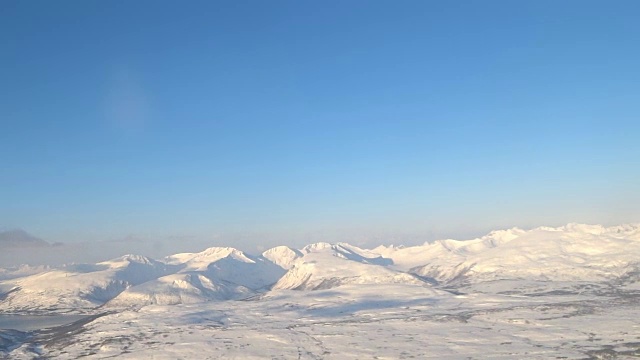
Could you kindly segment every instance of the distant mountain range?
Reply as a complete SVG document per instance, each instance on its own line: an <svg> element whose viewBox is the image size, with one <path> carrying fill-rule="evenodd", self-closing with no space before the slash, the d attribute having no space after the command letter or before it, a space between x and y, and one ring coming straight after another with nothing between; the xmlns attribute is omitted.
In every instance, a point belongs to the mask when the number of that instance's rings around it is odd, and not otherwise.
<svg viewBox="0 0 640 360"><path fill-rule="evenodd" d="M25 247L43 247L52 246L49 243L26 232L26 231L19 229L13 229L9 230L0 230L0 248Z"/></svg>
<svg viewBox="0 0 640 360"><path fill-rule="evenodd" d="M256 257L230 247L213 247L197 253L180 253L158 260L136 255L128 255L96 264L76 264L55 268L43 268L41 272L5 270L5 280L0 282L0 311L49 311L80 312L102 307L138 307L155 304L168 305L249 298L271 291L308 291L334 288L347 285L398 284L423 288L427 291L444 292L486 291L527 293L545 291L573 291L589 282L589 289L634 288L640 281L640 225L607 226L571 224L559 228L542 227L531 230L514 229L495 231L473 240L441 240L413 247L383 246L368 250L344 243L315 243L298 250L281 245ZM49 246L45 242L19 230L2 233L1 242L15 246ZM519 288L513 288L509 282L518 280Z"/></svg>

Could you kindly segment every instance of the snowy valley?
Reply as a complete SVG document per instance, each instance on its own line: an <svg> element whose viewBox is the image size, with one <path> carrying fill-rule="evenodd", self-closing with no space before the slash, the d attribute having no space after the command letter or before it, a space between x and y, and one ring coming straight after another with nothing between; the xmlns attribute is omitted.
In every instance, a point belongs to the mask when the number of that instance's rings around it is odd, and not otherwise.
<svg viewBox="0 0 640 360"><path fill-rule="evenodd" d="M96 357L173 359L208 358L341 359L356 358L398 359L403 358L563 358L640 358L640 225L609 226L570 224L562 227L500 230L472 240L441 240L418 246L381 246L368 250L344 243L314 243L297 250L282 245L255 256L230 247L211 247L201 252L175 254L159 260L133 254L94 264L72 264L59 267L24 267L0 269L0 355L11 359Z"/></svg>

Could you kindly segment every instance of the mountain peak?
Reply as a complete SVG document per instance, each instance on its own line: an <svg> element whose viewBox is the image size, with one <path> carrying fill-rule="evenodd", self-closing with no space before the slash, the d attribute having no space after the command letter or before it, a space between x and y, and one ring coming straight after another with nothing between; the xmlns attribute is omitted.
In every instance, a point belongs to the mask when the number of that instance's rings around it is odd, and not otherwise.
<svg viewBox="0 0 640 360"><path fill-rule="evenodd" d="M294 262L299 258L303 256L304 254L298 250L291 248L287 246L277 246L266 251L262 253L263 257L284 269L288 269L292 267Z"/></svg>
<svg viewBox="0 0 640 360"><path fill-rule="evenodd" d="M122 256L99 263L99 264L103 265L107 265L112 268L118 268L125 267L129 266L133 264L150 265L156 265L161 263L148 257L140 255L132 254L127 254Z"/></svg>
<svg viewBox="0 0 640 360"><path fill-rule="evenodd" d="M310 244L304 247L302 250L305 253L309 253L313 252L320 251L332 248L334 245L330 243L326 242L319 242L311 244Z"/></svg>
<svg viewBox="0 0 640 360"><path fill-rule="evenodd" d="M44 247L51 245L47 242L34 236L21 229L10 229L6 230L0 230L0 247Z"/></svg>

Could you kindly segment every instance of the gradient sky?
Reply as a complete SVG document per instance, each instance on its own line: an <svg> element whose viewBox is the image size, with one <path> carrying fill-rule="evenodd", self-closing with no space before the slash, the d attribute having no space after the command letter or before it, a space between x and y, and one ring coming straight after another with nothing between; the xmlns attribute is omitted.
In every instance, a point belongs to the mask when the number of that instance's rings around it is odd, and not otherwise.
<svg viewBox="0 0 640 360"><path fill-rule="evenodd" d="M267 246L278 243L302 244L319 240L409 242L436 237L461 237L503 227L528 227L576 222L615 224L640 220L640 1L29 1L3 0L0 9L0 226L24 229L49 241L116 241L120 239L190 239L246 247Z"/></svg>

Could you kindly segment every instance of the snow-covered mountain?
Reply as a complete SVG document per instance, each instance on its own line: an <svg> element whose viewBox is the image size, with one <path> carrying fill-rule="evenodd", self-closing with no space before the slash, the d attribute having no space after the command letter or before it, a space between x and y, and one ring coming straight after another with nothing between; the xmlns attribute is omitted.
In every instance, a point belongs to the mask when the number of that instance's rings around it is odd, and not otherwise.
<svg viewBox="0 0 640 360"><path fill-rule="evenodd" d="M23 277L40 273L51 270L51 267L46 265L33 266L27 265L19 265L21 266L16 266L4 268L0 268L0 281Z"/></svg>
<svg viewBox="0 0 640 360"><path fill-rule="evenodd" d="M19 268L0 270L4 277L0 282L0 311L82 311L104 305L115 307L189 303L241 299L263 292L285 290L315 290L339 287L344 285L387 284L425 287L438 286L450 290L465 287L467 292L480 283L483 289L501 289L514 281L529 280L528 292L544 287L555 288L563 284L580 282L634 290L640 282L640 225L609 226L570 224L558 228L542 227L530 230L514 229L494 231L482 237L464 241L447 239L410 247L382 246L369 250L344 243L316 243L297 249L281 246L270 249L256 257L230 247L213 247L197 253L180 253L158 260L131 255L95 264L74 264L55 269Z"/></svg>
<svg viewBox="0 0 640 360"><path fill-rule="evenodd" d="M393 260L396 266L422 276L432 277L442 282L475 282L502 279L520 279L566 281L601 281L614 279L623 276L640 264L640 239L639 226L632 225L609 227L575 224L569 224L558 228L542 227L527 231L517 228L493 232L483 237L467 241L443 240L420 246L403 248L387 247L377 247L374 251Z"/></svg>
<svg viewBox="0 0 640 360"><path fill-rule="evenodd" d="M317 243L306 246L302 250L303 256L296 259L287 273L274 285L273 289L286 289L309 290L326 289L348 284L371 284L396 283L420 285L425 285L424 281L411 274L391 269L385 266L392 264L391 260L382 257L367 250L362 249L343 243L334 244L324 243Z"/></svg>
<svg viewBox="0 0 640 360"><path fill-rule="evenodd" d="M95 264L79 264L7 281L0 283L5 288L10 286L13 290L0 304L2 308L14 311L57 310L74 310L89 309L101 305L129 287L157 278L171 272L170 266L152 259L135 255L126 255L119 258Z"/></svg>
<svg viewBox="0 0 640 360"><path fill-rule="evenodd" d="M255 294L255 291L244 286L224 281L216 280L206 276L201 272L192 271L184 273L180 273L164 276L127 289L108 302L106 306L113 307L143 306L155 304L160 305L168 305L198 303L214 300L228 300L245 298Z"/></svg>
<svg viewBox="0 0 640 360"><path fill-rule="evenodd" d="M170 256L164 259L165 263L179 269L176 273L158 278L139 285L128 288L108 303L112 306L138 306L152 304L170 305L184 303L194 303L215 300L228 300L248 297L276 282L286 272L282 268L262 257L252 257L239 250L228 247L212 247L198 253L183 253Z"/></svg>
<svg viewBox="0 0 640 360"><path fill-rule="evenodd" d="M197 271L213 279L238 284L253 289L259 289L274 283L284 274L284 270L280 267L267 259L260 257L254 257L234 248L226 247L211 247L199 253L188 253L173 255L166 258L164 262L181 267L180 272Z"/></svg>
<svg viewBox="0 0 640 360"><path fill-rule="evenodd" d="M284 269L290 269L293 265L295 261L299 258L303 256L302 252L296 249L291 248L287 246L277 246L262 253L262 256L277 265Z"/></svg>

